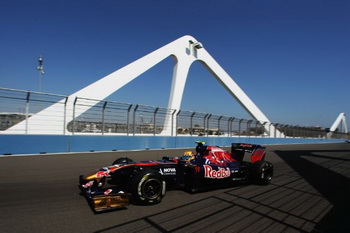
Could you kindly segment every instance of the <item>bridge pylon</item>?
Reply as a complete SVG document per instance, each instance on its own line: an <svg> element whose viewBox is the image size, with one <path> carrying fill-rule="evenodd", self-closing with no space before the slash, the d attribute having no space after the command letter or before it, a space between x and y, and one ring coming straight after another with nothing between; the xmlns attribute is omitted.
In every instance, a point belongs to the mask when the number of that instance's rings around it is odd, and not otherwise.
<svg viewBox="0 0 350 233"><path fill-rule="evenodd" d="M327 135L327 136L329 139L336 130L340 125L342 133L348 133L348 130L346 120L346 114L341 112L335 121L332 125L330 129L330 131Z"/></svg>

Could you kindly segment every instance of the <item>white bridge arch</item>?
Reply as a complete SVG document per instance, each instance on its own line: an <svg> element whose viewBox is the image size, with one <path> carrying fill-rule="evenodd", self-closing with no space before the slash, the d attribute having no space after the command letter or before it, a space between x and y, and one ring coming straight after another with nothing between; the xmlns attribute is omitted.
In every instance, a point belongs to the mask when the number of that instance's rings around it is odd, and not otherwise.
<svg viewBox="0 0 350 233"><path fill-rule="evenodd" d="M336 131L339 126L341 126L342 133L348 133L348 130L346 120L346 114L344 113L340 113L339 115L333 124L330 129L330 131L327 136L329 139L335 131Z"/></svg>
<svg viewBox="0 0 350 233"><path fill-rule="evenodd" d="M193 62L200 61L226 89L254 119L264 124L266 133L271 137L281 137L280 132L273 126L268 118L263 113L225 71L194 37L186 35L158 49L112 73L72 94L68 98L50 106L27 119L27 122L21 122L8 129L3 133L24 134L72 134L66 130L67 124L80 115L87 111L90 107L76 109L73 116L73 108L75 97L103 100L146 71L170 56L174 57L175 61L171 91L168 106L169 109L179 110L181 105L185 85L189 70ZM169 115L165 120L164 130L161 135L171 135L172 128L171 127L171 116ZM56 123L63 117L57 115L63 103L66 107L64 116L65 121L61 120L61 124ZM46 121L47 116L50 116L50 121ZM56 120L51 117L52 116L57 116Z"/></svg>

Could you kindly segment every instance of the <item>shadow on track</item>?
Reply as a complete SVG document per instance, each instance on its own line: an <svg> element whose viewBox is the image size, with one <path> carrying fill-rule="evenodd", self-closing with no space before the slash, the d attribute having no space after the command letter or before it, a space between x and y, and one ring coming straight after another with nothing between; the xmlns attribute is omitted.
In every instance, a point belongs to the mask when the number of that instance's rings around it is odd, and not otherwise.
<svg viewBox="0 0 350 233"><path fill-rule="evenodd" d="M313 231L314 232L350 232L350 226L349 222L350 216L350 175L350 155L349 150L338 151L328 150L306 150L284 151L279 150L274 152L282 159L296 172L326 199L332 204L332 208L322 220L318 222ZM342 152L342 156L333 156L339 153Z"/></svg>

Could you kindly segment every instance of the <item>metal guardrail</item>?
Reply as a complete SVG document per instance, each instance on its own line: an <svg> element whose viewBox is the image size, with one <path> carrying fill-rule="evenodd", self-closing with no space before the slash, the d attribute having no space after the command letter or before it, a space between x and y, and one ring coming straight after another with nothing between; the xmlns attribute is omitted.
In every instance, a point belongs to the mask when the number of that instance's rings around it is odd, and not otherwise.
<svg viewBox="0 0 350 233"><path fill-rule="evenodd" d="M87 134L106 135L113 134L136 135L159 135L164 131L170 132L171 136L179 136L183 135L194 136L222 136L235 137L239 136L254 137L270 137L265 132L266 124L272 125L286 137L326 138L326 137L350 139L350 135L338 132L334 132L330 135L326 128L295 126L284 124L264 122L260 122L250 119L244 119L228 116L182 110L177 111L172 109L136 104L137 105L106 100L98 100L76 97L73 104L73 121L66 122L67 117L66 115L68 96L4 88L0 88L0 131L6 132L7 129L20 122L27 121L30 117L51 105L60 101L62 108L53 116L45 116L46 121L57 121L53 123L64 125L63 134ZM90 109L75 117L75 112L87 105ZM172 118L171 125L165 126L165 122L168 117Z"/></svg>
<svg viewBox="0 0 350 233"><path fill-rule="evenodd" d="M129 134L130 120L130 111L133 104L121 103L112 101L102 100L96 100L76 97L76 98L73 104L73 120L69 122L67 128L69 132L76 133L99 133L103 134L108 133L122 133ZM89 107L89 110L79 116L75 117L75 112L79 110L79 108L85 107Z"/></svg>

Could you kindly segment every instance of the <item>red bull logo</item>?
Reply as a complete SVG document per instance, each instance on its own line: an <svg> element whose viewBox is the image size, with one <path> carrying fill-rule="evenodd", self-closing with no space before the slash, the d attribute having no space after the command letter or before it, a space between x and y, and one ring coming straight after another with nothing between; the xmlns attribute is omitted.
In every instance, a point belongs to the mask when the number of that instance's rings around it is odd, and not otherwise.
<svg viewBox="0 0 350 233"><path fill-rule="evenodd" d="M229 168L223 168L219 167L219 169L217 171L212 169L212 167L207 165L203 165L205 172L204 177L208 178L219 179L230 177L231 173Z"/></svg>

